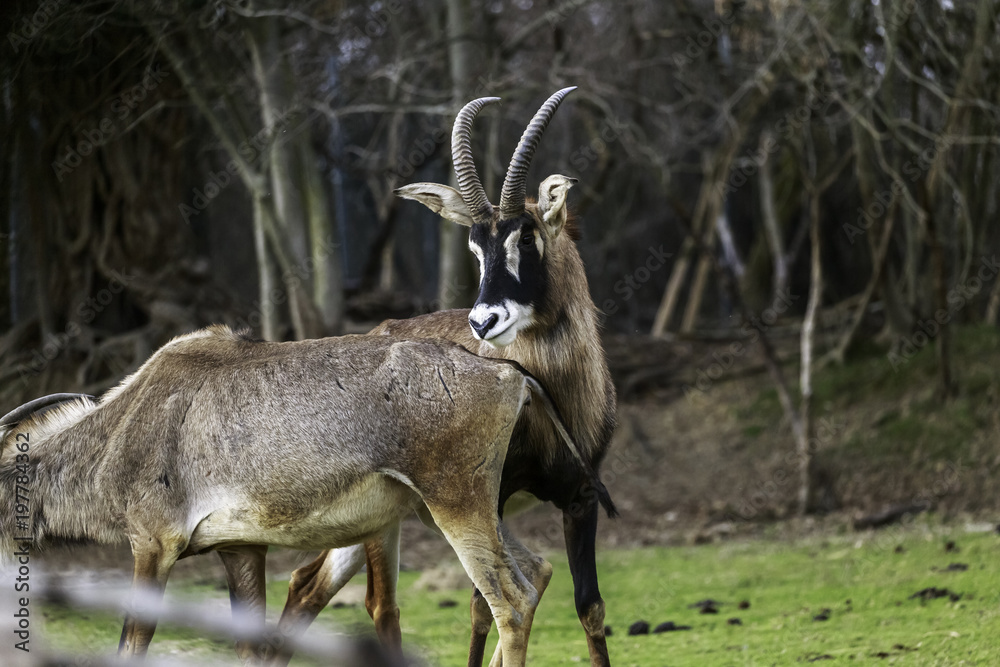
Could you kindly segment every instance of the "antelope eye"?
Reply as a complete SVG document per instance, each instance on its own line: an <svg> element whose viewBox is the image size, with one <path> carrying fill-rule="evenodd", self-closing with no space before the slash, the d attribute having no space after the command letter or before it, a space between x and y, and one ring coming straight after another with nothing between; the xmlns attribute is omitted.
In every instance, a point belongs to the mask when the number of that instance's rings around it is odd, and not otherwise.
<svg viewBox="0 0 1000 667"><path fill-rule="evenodd" d="M520 244L526 246L530 246L534 244L534 234L531 232L524 232L520 238Z"/></svg>

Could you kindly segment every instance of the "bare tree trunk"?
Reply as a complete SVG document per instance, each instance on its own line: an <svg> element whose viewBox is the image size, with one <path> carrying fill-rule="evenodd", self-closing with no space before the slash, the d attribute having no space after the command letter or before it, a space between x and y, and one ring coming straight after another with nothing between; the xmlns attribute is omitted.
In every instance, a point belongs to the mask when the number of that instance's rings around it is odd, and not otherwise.
<svg viewBox="0 0 1000 667"><path fill-rule="evenodd" d="M714 223L715 219L710 213L706 215L705 221L707 228L701 244L699 260L683 317L680 330L683 333L690 333L696 324L711 268L715 260L716 225ZM713 204L710 208L718 216L718 206Z"/></svg>
<svg viewBox="0 0 1000 667"><path fill-rule="evenodd" d="M321 319L322 333L328 335L338 334L341 330L344 309L343 270L335 221L331 215L331 209L327 200L326 188L306 131L296 138L302 174L303 198L306 206L312 264L312 295Z"/></svg>
<svg viewBox="0 0 1000 667"><path fill-rule="evenodd" d="M714 223L723 203L725 182L729 175L730 168L741 141L742 133L738 130L729 134L719 148L713 159L706 157L702 166L703 178L697 202L691 218L691 229L680 250L680 256L674 265L655 317L651 335L662 336L667 329L677 304L694 252L710 252L704 247L714 242ZM710 253L699 262L698 273L703 286L706 279L704 270L714 264L714 258ZM700 295L697 306L688 306L688 312L695 308L692 318L697 315L696 309L700 302ZM685 315L685 322L690 322L689 316Z"/></svg>
<svg viewBox="0 0 1000 667"><path fill-rule="evenodd" d="M813 357L817 314L822 300L823 281L820 246L819 213L819 191L813 190L810 194L810 235L811 257L810 289L808 302L802 326L800 343L801 351L800 385L801 399L799 412L800 428L796 430L797 448L800 466L800 483L798 495L798 508L801 515L808 513L813 476L813 453L810 447L810 438L813 430L811 420L813 392L812 387Z"/></svg>
<svg viewBox="0 0 1000 667"><path fill-rule="evenodd" d="M439 308L446 309L471 305L474 293L473 288L471 256L467 247L467 229L442 219L440 241L440 265L438 295ZM447 29L449 48L449 58L453 87L453 102L457 108L466 103L471 92L473 76L472 66L476 61L475 49L471 27L469 0L447 0ZM451 186L457 187L456 177L452 171Z"/></svg>
<svg viewBox="0 0 1000 667"><path fill-rule="evenodd" d="M758 330L759 336L758 341L763 354L765 367L775 386L784 413L789 420L796 446L796 452L801 453L803 441L808 454L808 433L804 428L803 420L796 406L773 347L765 331ZM720 282L729 295L734 305L734 309L741 314L745 326L752 323L755 319L743 298L735 276L729 267L716 259L715 265ZM804 467L809 465L809 458L799 462Z"/></svg>
<svg viewBox="0 0 1000 667"><path fill-rule="evenodd" d="M935 310L947 312L948 269L941 237L939 201L939 188L945 180L946 160L950 147L946 145L938 148L921 189L921 204L926 215L927 231L933 271L933 298ZM970 108L965 101L969 97L974 84L979 78L988 32L993 26L992 16L993 4L990 0L979 0L976 13L976 26L973 42L964 62L961 75L947 110L947 117L941 132L940 137L951 137L965 133L970 115ZM940 377L940 391L944 397L951 397L955 391L951 363L951 329L945 322L940 327L936 340L936 348Z"/></svg>
<svg viewBox="0 0 1000 667"><path fill-rule="evenodd" d="M997 319L1000 308L1000 279L995 280L991 291L985 316L985 322L990 325L994 325L998 324Z"/></svg>
<svg viewBox="0 0 1000 667"><path fill-rule="evenodd" d="M290 287L292 282L301 283L301 287L289 296L289 309L296 339L314 338L322 335L322 327L319 315L309 297L312 280L305 268L309 256L307 230L303 167L299 164L293 142L284 140L278 131L283 116L291 111L293 106L290 69L282 52L277 20L272 18L252 18L245 22L246 32L258 85L263 120L271 135L268 166L277 225L292 254L292 271L284 270L283 275Z"/></svg>
<svg viewBox="0 0 1000 667"><path fill-rule="evenodd" d="M928 192L929 188L926 184L923 188L923 197L926 216L927 232L929 239L933 276L933 309L947 311L947 270L944 252L937 227L937 214L932 195ZM951 364L951 332L946 322L940 325L935 345L940 381L939 391L944 398L951 397L954 393L954 387Z"/></svg>
<svg viewBox="0 0 1000 667"><path fill-rule="evenodd" d="M28 188L29 220L38 221L30 226L31 230L30 235L33 250L35 307L40 327L40 336L43 343L47 342L55 333L54 317L49 297L49 286L47 279L50 273L50 259L46 251L49 229L46 223L51 217L45 209L49 205L40 189L46 180L41 171L37 153L31 152L24 167L29 175L29 181L38 184Z"/></svg>
<svg viewBox="0 0 1000 667"><path fill-rule="evenodd" d="M878 274L878 280L875 286L881 294L885 312L885 322L882 335L891 338L907 335L912 330L913 318L904 296L900 291L894 271L891 266L885 266ZM855 117L850 126L857 166L855 171L860 199L864 211L872 211L875 200L876 180L874 169L875 153L870 136L862 126L859 118ZM915 224L907 226L905 217L902 221L906 243L911 245L915 243ZM915 277L916 268L908 264L916 261L913 255L905 252L907 264L903 268L909 278L911 268ZM841 345L849 345L849 340L841 339ZM846 347L841 351L835 352L841 355L846 351ZM905 216L906 209L900 213Z"/></svg>
<svg viewBox="0 0 1000 667"><path fill-rule="evenodd" d="M254 215L253 226L254 245L257 258L261 335L265 340L272 341L280 340L280 311L273 297L279 285L274 258L268 247L266 225L263 218L270 215L270 209L259 194L254 194L253 199L253 211Z"/></svg>
<svg viewBox="0 0 1000 667"><path fill-rule="evenodd" d="M761 203L761 214L767 243L772 255L773 267L773 295L787 293L788 279L788 270L781 230L774 206L774 191L771 173L771 161L768 148L775 140L770 130L766 130L761 134L760 143L760 153L766 156L758 171Z"/></svg>
<svg viewBox="0 0 1000 667"><path fill-rule="evenodd" d="M655 317L651 335L655 337L662 336L666 331L670 320L678 302L681 289L684 283L696 244L694 239L701 229L697 228L685 238L680 251L680 255L673 268Z"/></svg>
<svg viewBox="0 0 1000 667"><path fill-rule="evenodd" d="M9 168L7 176L10 180L9 197L9 229L7 239L7 264L9 280L9 314L12 327L29 318L34 310L32 306L33 296L29 289L32 282L29 275L25 249L30 233L31 225L27 222L32 218L26 208L27 203L21 193L25 190L24 185L25 170L22 159L23 152L21 136L25 124L13 119L8 131L12 135L12 144L10 153L4 157Z"/></svg>
<svg viewBox="0 0 1000 667"><path fill-rule="evenodd" d="M239 131L238 123L225 122L206 97L203 90L204 83L198 75L192 73L188 61L175 46L170 38L162 36L160 26L150 22L144 22L147 32L158 40L158 46L166 56L191 100L207 120L231 158L239 167L238 173L254 199L254 207L260 206L261 214L255 216L255 222L262 226L273 257L282 274L293 278L301 266L301 259L297 260L277 220L270 195L270 181L239 151L239 146L249 139L245 130L235 135L233 131ZM300 281L292 278L286 286L289 301L297 312L304 314L318 327L319 320L311 300ZM267 267L268 254L258 254L257 259L262 279L276 273ZM197 59L197 38L187 40ZM276 329L276 321L268 324L273 334ZM268 287L272 290L277 288L277 280ZM301 338L302 333L297 330L296 335ZM266 298L273 300L269 291ZM265 286L260 285L262 295Z"/></svg>
<svg viewBox="0 0 1000 667"><path fill-rule="evenodd" d="M363 290L376 287L387 292L392 290L396 282L394 265L396 221L398 197L394 193L395 188L400 185L397 173L392 170L387 177L383 174L372 173L367 177L368 186L373 198L379 228L369 256L364 265L361 283ZM390 164L397 164L405 158L400 154L400 135L405 115L401 110L391 114L387 121L386 142L384 151ZM404 104L408 96L402 97L400 87L390 82L389 101L398 104Z"/></svg>

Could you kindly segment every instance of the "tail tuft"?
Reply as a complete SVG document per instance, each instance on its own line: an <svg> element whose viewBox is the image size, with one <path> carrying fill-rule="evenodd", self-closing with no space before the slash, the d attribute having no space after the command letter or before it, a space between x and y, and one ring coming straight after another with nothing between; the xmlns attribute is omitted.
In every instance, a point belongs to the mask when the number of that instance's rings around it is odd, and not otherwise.
<svg viewBox="0 0 1000 667"><path fill-rule="evenodd" d="M605 510L609 518L617 518L619 513L608 491L599 476L590 463L582 454L578 446L570 434L556 406L542 384L523 368L518 365L519 370L524 374L533 393L541 400L545 410L564 443L589 478L601 505Z"/></svg>
<svg viewBox="0 0 1000 667"><path fill-rule="evenodd" d="M594 480L600 504L605 510L608 518L614 519L620 516L615 504L611 498L609 492L599 478L594 472Z"/></svg>

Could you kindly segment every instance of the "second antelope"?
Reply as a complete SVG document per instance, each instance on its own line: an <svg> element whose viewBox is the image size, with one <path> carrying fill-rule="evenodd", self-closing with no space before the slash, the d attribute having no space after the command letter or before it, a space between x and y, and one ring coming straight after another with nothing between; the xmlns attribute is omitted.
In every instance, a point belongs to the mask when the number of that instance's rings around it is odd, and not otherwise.
<svg viewBox="0 0 1000 667"><path fill-rule="evenodd" d="M573 87L553 93L529 123L509 164L498 207L489 203L471 154L471 127L476 114L499 98L481 98L468 103L457 116L452 135L453 158L459 190L433 183L410 184L397 190L400 196L418 201L447 219L470 228L469 247L480 263L480 293L473 309L442 311L406 320L386 321L371 333L403 337L452 340L481 356L516 360L546 386L580 448L587 465L584 469L560 446L558 434L539 406L528 406L516 425L503 470L499 509L511 508L515 494L553 503L562 511L567 554L574 582L576 610L585 631L592 666L609 666L604 627L605 606L598 587L595 547L599 503L613 516L613 505L592 471L597 469L605 455L615 426L616 398L597 328L597 316L567 210L567 195L576 179L552 174L540 184L537 202L526 199L526 179L535 149L555 110ZM323 553L316 561L294 572L279 628L291 635L301 631L356 572L368 560L369 594L366 604L384 641L399 642L398 611L393 595L398 544L369 543L365 546ZM492 616L488 599L478 587L471 601L472 626L469 665L481 665ZM520 566L540 594L547 585L549 574L525 561ZM504 648L499 646L491 664L510 664Z"/></svg>

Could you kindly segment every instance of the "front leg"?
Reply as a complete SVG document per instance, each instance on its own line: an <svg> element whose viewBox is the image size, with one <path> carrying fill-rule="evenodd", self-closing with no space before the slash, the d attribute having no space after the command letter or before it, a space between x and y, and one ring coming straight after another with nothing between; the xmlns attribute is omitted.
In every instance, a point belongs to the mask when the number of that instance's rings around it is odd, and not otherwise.
<svg viewBox="0 0 1000 667"><path fill-rule="evenodd" d="M610 667L604 627L605 605L599 591L597 574L595 546L599 507L595 499L570 503L564 514L564 531L569 564L574 583L576 610L586 634L592 667Z"/></svg>
<svg viewBox="0 0 1000 667"><path fill-rule="evenodd" d="M265 566L267 547L262 545L254 545L218 552L225 568L230 596L233 619L245 626L247 630L254 629L264 630L266 614L266 589ZM276 647L247 638L240 638L235 643L236 653L245 665L262 663L274 655Z"/></svg>
<svg viewBox="0 0 1000 667"><path fill-rule="evenodd" d="M155 609L161 605L168 576L179 554L183 551L186 541L179 538L172 539L158 534L129 536L134 560L131 592L117 654L124 659L145 657L156 627Z"/></svg>

